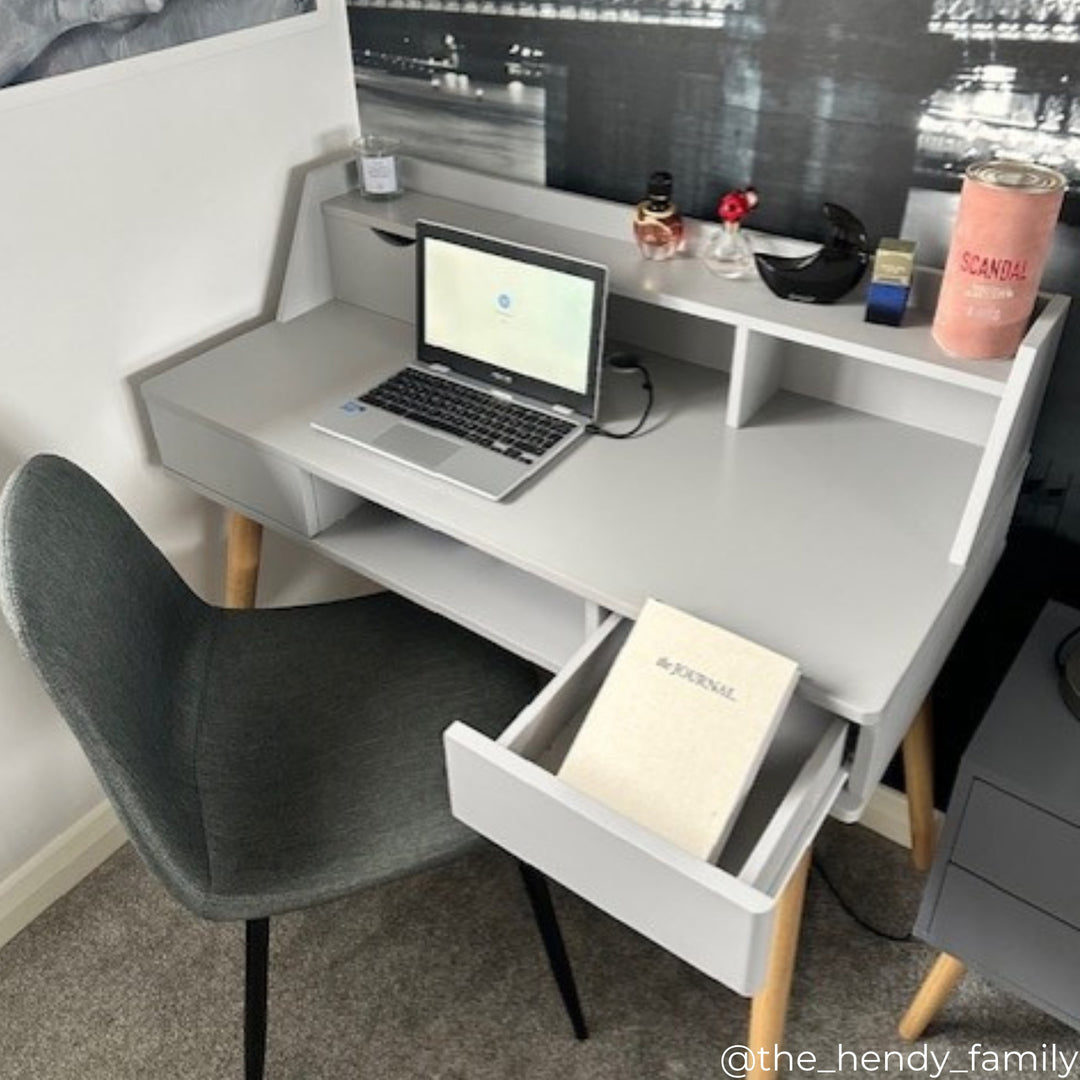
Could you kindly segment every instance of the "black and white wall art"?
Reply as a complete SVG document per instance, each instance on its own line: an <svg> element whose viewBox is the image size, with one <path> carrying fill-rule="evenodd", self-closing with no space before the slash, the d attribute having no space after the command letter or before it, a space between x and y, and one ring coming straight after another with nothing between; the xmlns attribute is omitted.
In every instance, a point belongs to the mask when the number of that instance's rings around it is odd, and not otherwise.
<svg viewBox="0 0 1080 1080"><path fill-rule="evenodd" d="M316 0L0 0L0 87L37 80L127 58L309 12L316 9Z"/></svg>
<svg viewBox="0 0 1080 1080"><path fill-rule="evenodd" d="M649 172L668 168L675 176L675 198L688 214L711 221L722 192L753 182L762 198L748 224L755 229L817 240L824 234L823 200L846 204L866 222L872 237L903 236L917 241L919 262L940 267L945 259L963 171L973 161L1002 156L1038 161L1063 171L1071 182L1044 285L1054 291L1080 294L1080 0L347 0L360 119L365 132L398 135L409 153L485 172L629 203L641 199ZM1079 399L1080 319L1073 313L1036 442L1047 470L1080 475L1080 431L1065 403ZM1080 540L1080 495L1065 478L1071 514L1052 513Z"/></svg>
<svg viewBox="0 0 1080 1080"><path fill-rule="evenodd" d="M1035 159L1062 169L1080 185L1080 0L518 0L348 0L357 88L364 128L398 134L428 157L502 175L626 201L638 199L649 171L666 167L675 173L679 202L694 216L711 216L718 193L754 181L764 196L757 225L776 231L798 232L816 224L822 197L855 205L878 233L895 232L903 221L910 189L955 191L966 163L993 155Z"/></svg>

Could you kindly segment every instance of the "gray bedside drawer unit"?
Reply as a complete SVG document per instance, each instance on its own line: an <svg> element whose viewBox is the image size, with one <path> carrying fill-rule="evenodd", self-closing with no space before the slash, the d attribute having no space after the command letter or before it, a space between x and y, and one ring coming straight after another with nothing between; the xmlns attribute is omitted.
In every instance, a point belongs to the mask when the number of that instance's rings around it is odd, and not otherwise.
<svg viewBox="0 0 1080 1080"><path fill-rule="evenodd" d="M1080 611L1052 601L1045 607L1002 684L963 759L934 866L929 877L915 929L916 936L950 954L1068 1024L1080 1029L1080 724L1059 699L1054 654L1059 642L1080 624Z"/></svg>

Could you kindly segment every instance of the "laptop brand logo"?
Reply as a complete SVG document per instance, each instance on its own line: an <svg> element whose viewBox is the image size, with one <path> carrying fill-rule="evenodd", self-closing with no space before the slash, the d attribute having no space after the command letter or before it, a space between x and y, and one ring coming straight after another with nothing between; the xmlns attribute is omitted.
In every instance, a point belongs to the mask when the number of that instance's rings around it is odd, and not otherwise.
<svg viewBox="0 0 1080 1080"><path fill-rule="evenodd" d="M490 377L496 381L508 385L512 384L513 378L511 375L497 371L490 371Z"/></svg>
<svg viewBox="0 0 1080 1080"><path fill-rule="evenodd" d="M513 303L512 295L504 291L498 293L496 297L496 306L500 313L507 315L511 314Z"/></svg>

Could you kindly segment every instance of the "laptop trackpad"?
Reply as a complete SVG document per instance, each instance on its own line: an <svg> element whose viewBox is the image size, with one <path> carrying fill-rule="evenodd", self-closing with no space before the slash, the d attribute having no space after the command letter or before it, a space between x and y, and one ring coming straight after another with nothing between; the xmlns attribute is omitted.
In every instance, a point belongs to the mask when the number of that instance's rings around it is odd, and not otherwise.
<svg viewBox="0 0 1080 1080"><path fill-rule="evenodd" d="M461 448L459 444L432 434L427 433L405 424L397 424L373 440L372 445L388 453L426 468L436 467Z"/></svg>

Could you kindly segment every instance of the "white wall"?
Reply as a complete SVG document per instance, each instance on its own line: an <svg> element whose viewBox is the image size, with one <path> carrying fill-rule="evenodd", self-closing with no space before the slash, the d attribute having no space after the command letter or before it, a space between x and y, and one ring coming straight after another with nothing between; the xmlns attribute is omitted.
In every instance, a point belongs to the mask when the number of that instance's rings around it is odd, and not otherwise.
<svg viewBox="0 0 1080 1080"><path fill-rule="evenodd" d="M0 90L0 483L27 455L53 450L83 463L113 490L201 593L214 597L220 588L221 514L162 475L153 462L130 378L271 312L288 233L286 216L297 188L290 175L302 164L346 146L357 125L343 0L321 0L319 13L77 74ZM5 626L0 629L0 883L103 798L82 755L36 683ZM273 601L338 589L342 579L305 563L272 540L267 555L271 580L262 595Z"/></svg>

